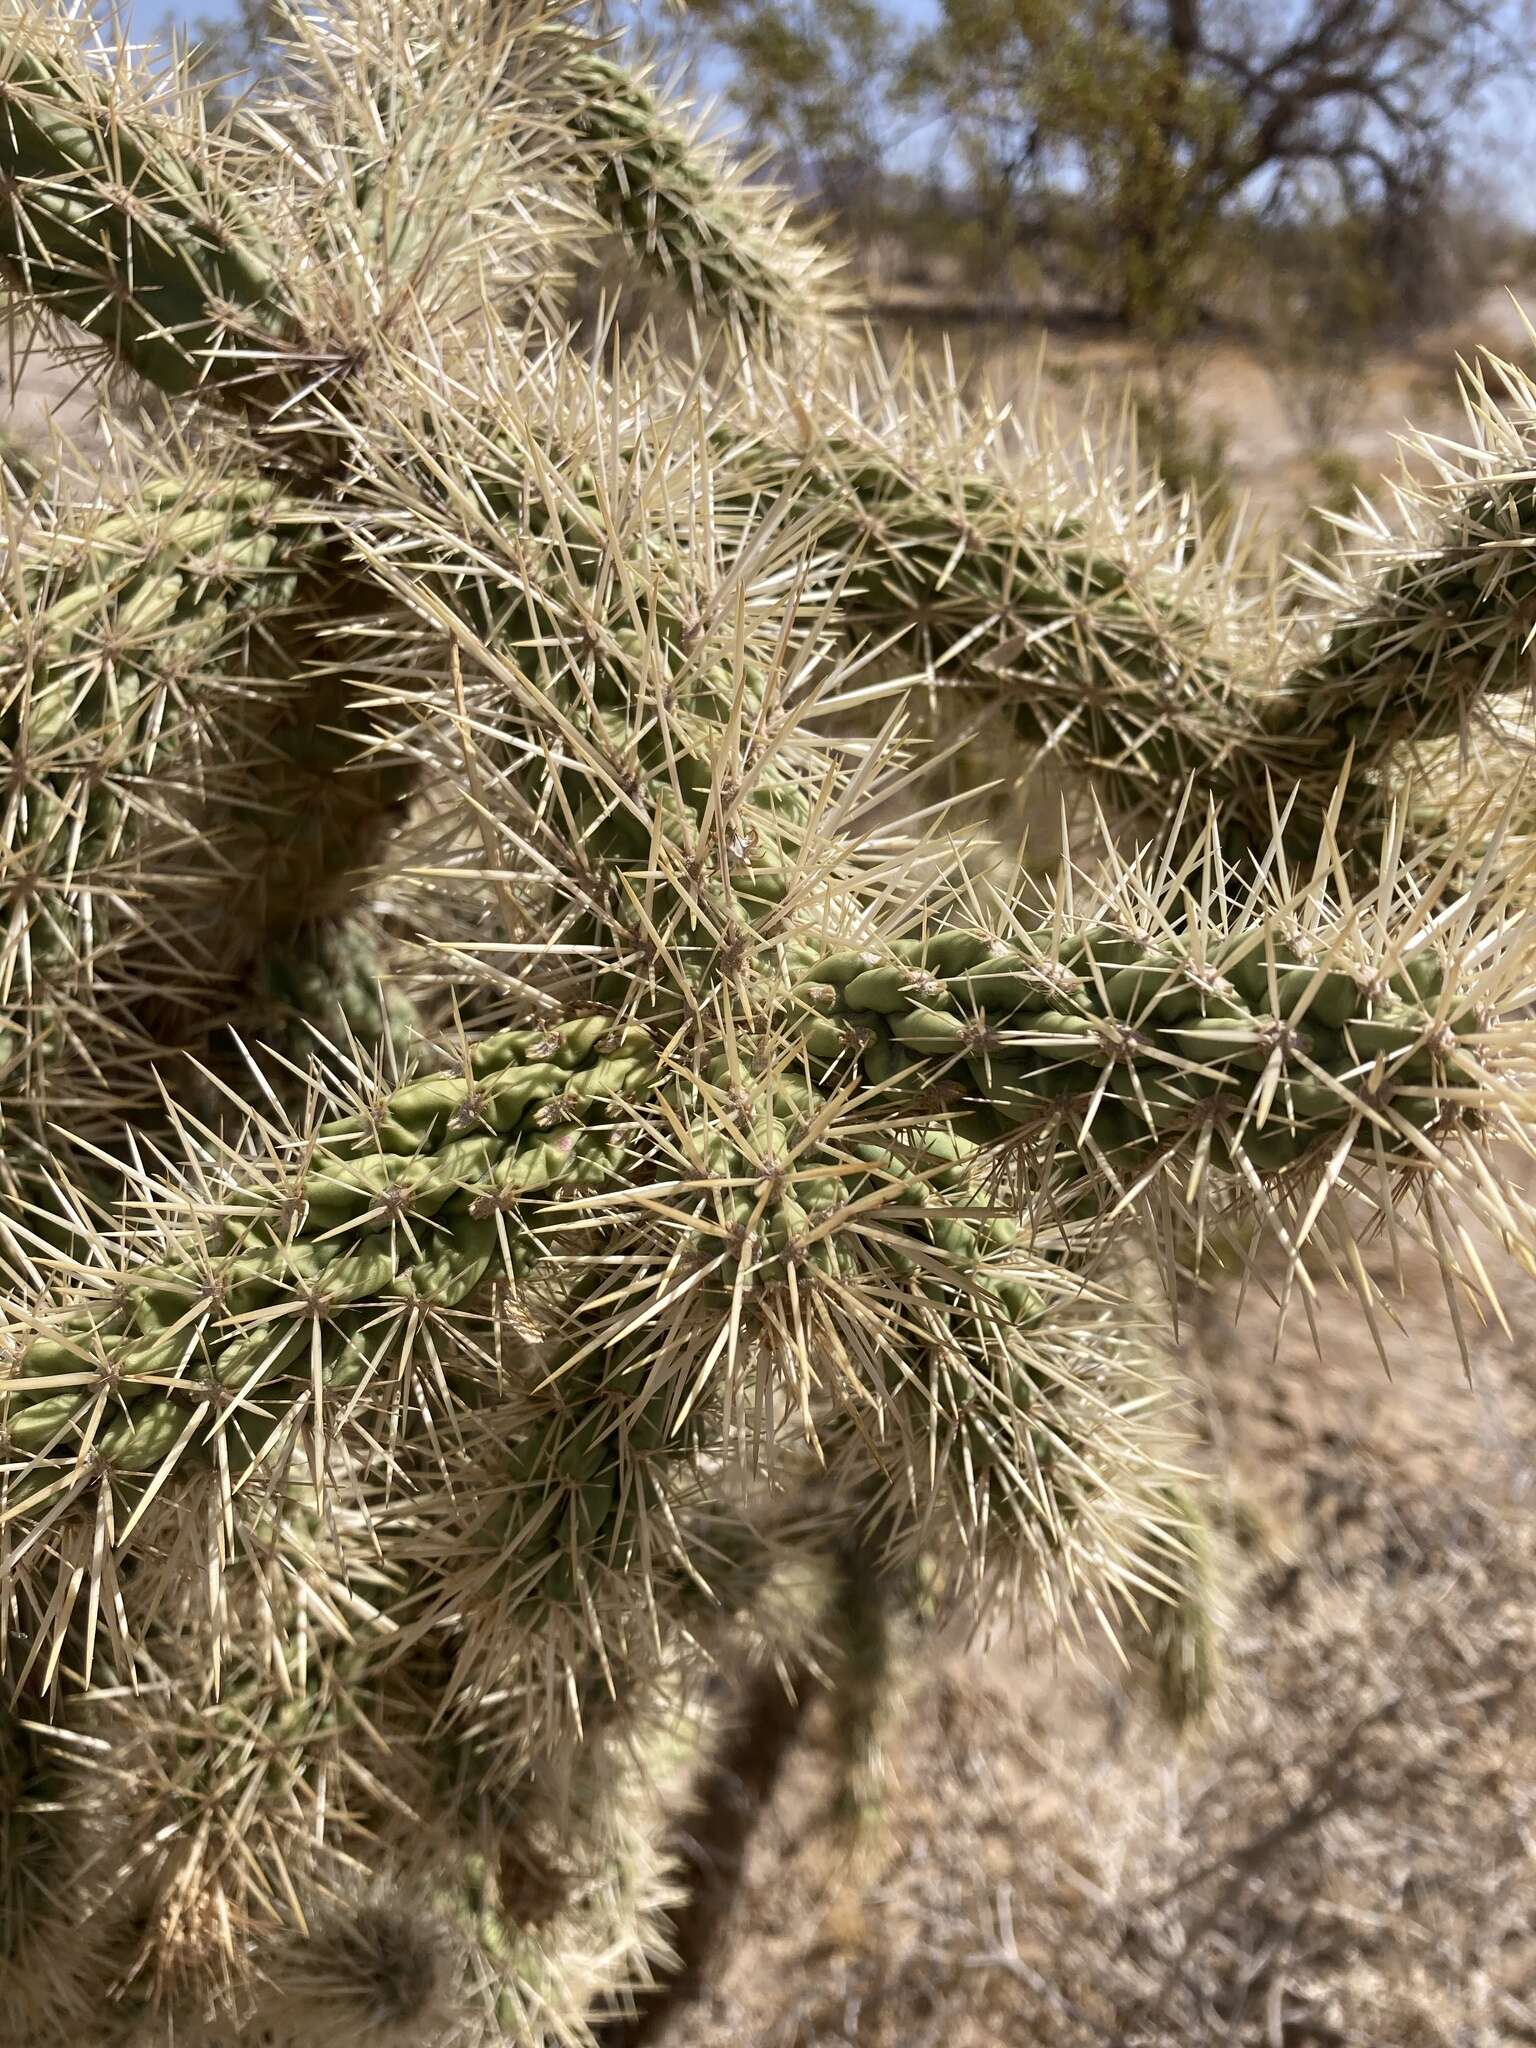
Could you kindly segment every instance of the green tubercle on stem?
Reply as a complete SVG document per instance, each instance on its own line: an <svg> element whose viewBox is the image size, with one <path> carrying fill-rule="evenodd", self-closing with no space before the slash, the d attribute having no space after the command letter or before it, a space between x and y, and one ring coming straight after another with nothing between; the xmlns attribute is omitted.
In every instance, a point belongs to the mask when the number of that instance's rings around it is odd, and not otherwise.
<svg viewBox="0 0 1536 2048"><path fill-rule="evenodd" d="M454 1311L495 1275L517 1276L538 1259L538 1241L527 1220L542 1198L610 1181L619 1168L614 1147L599 1126L611 1104L651 1087L655 1068L645 1033L597 1016L543 1031L509 1031L479 1045L465 1070L410 1080L363 1114L322 1123L293 1174L259 1185L208 1222L199 1241L152 1267L129 1268L117 1284L80 1303L49 1335L23 1342L6 1381L3 1424L12 1517L30 1501L53 1505L104 1480L137 1496L151 1476L217 1459L243 1470L316 1402L341 1406L387 1364L393 1333L405 1315Z"/></svg>
<svg viewBox="0 0 1536 2048"><path fill-rule="evenodd" d="M88 61L75 29L32 21L25 37L11 29L0 47L0 173L6 197L0 212L0 260L38 308L95 334L151 384L172 395L226 386L236 395L258 384L295 335L274 251L237 179L224 175L215 146L202 130L179 128L141 98L138 80L108 79Z"/></svg>

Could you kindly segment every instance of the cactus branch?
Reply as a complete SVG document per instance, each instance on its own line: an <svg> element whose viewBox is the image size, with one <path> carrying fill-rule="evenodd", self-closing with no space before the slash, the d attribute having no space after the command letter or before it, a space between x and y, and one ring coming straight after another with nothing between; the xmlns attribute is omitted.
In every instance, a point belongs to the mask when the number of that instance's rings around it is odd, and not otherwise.
<svg viewBox="0 0 1536 2048"><path fill-rule="evenodd" d="M837 310L833 263L819 243L791 225L789 201L728 164L722 150L685 124L679 108L660 103L645 79L590 49L576 48L571 55L563 84L575 95L573 122L590 155L598 211L646 268L658 268L699 311L728 320L745 343L813 327Z"/></svg>
<svg viewBox="0 0 1536 2048"><path fill-rule="evenodd" d="M0 41L0 173L6 181L0 259L34 305L95 335L150 382L176 395L211 385L242 395L265 374L272 357L298 340L294 310L285 298L275 251L245 200L228 151L200 123L200 101L187 93L153 94L140 72L119 67L109 77L91 61L75 27L34 15L12 16Z"/></svg>

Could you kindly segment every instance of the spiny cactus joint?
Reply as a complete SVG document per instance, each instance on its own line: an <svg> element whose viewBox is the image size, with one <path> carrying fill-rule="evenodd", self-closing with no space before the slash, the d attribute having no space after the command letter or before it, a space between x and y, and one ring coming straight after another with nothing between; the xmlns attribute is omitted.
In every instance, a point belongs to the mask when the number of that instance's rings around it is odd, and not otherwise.
<svg viewBox="0 0 1536 2048"><path fill-rule="evenodd" d="M842 317L835 265L781 197L738 168L557 0L333 0L284 11L278 76L216 123L190 77L92 43L82 20L10 8L0 29L0 260L24 317L138 394L94 495L12 477L0 693L0 1619L0 2047L339 2039L390 2047L569 2040L668 1966L662 1787L707 1735L713 1670L842 1671L850 1784L873 1770L891 1648L944 1612L1144 1613L1166 1594L1169 1711L1193 1712L1214 1682L1194 1551L1176 1545L1154 1310L1125 1283L1129 1243L1175 1288L1215 1250L1376 1289L1361 1226L1423 1227L1455 1293L1493 1286L1464 1217L1525 1250L1529 1218L1492 1148L1529 1144L1536 964L1516 777L1532 552L1532 390L1474 394L1477 445L1330 579L1265 586L1183 506L906 364L881 366ZM1044 756L1090 831L1033 876L927 812L915 788L956 705L1010 721L1022 780ZM614 243L688 306L687 338L577 347L569 284Z"/></svg>

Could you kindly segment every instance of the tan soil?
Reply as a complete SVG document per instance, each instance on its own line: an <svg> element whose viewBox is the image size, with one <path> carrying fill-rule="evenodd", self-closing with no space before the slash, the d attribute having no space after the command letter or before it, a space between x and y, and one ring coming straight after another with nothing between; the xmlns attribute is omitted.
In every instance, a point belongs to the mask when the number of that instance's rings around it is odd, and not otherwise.
<svg viewBox="0 0 1536 2048"><path fill-rule="evenodd" d="M60 359L57 352L35 338L30 341L18 323L0 338L0 365L4 396L0 409L0 453L8 446L15 448L48 473L60 466L72 472L102 461L106 445L100 425L101 388L96 377Z"/></svg>

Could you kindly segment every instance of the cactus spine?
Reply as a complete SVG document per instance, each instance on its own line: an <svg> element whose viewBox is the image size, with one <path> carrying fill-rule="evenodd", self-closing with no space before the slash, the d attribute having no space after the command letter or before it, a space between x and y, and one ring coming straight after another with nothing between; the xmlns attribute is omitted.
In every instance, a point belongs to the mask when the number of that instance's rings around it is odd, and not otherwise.
<svg viewBox="0 0 1536 2048"><path fill-rule="evenodd" d="M1526 1220L1487 1155L1529 1123L1532 965L1521 868L1497 828L1410 846L1393 811L1397 743L1441 743L1518 688L1523 522L1512 439L1402 557L1303 608L1246 605L1218 557L1104 477L1076 501L1044 459L1026 488L986 456L995 423L964 420L944 479L902 444L897 383L860 415L825 384L790 402L794 365L830 345L831 266L557 6L361 0L290 21L290 79L215 138L190 93L94 55L69 23L12 11L0 24L1 261L29 302L171 405L179 468L137 451L100 507L9 506L0 1093L8 1151L0 1360L0 1651L16 1718L2 1729L0 2043L77 2039L72 2012L122 2042L579 2040L596 2006L661 1965L667 1883L653 1789L718 1657L802 1637L839 1558L973 1614L1009 1597L1108 1604L1146 1583L1144 1533L1165 1523L1143 1336L1105 1251L1129 1221L1179 1269L1231 1215L1369 1288L1341 1192L1405 1227L1417 1198L1457 1288L1489 1284L1443 1212L1458 1202L1521 1243ZM1159 848L1063 872L1053 893L941 882L886 811L919 763L899 681L866 691L848 637L886 639L896 664L997 688L1115 813L1177 812ZM641 346L604 373L567 346L560 272L615 229L734 342L683 366ZM214 1073L228 1116L179 1082L178 1048L239 1044L252 991L288 988L351 1021L312 1072L279 1056ZM412 1042L354 980L360 933L418 1003ZM64 1902L82 1928L59 2021L35 1996ZM1357 747L1346 810L1329 793L1341 737ZM848 705L886 697L889 722L850 735Z"/></svg>

